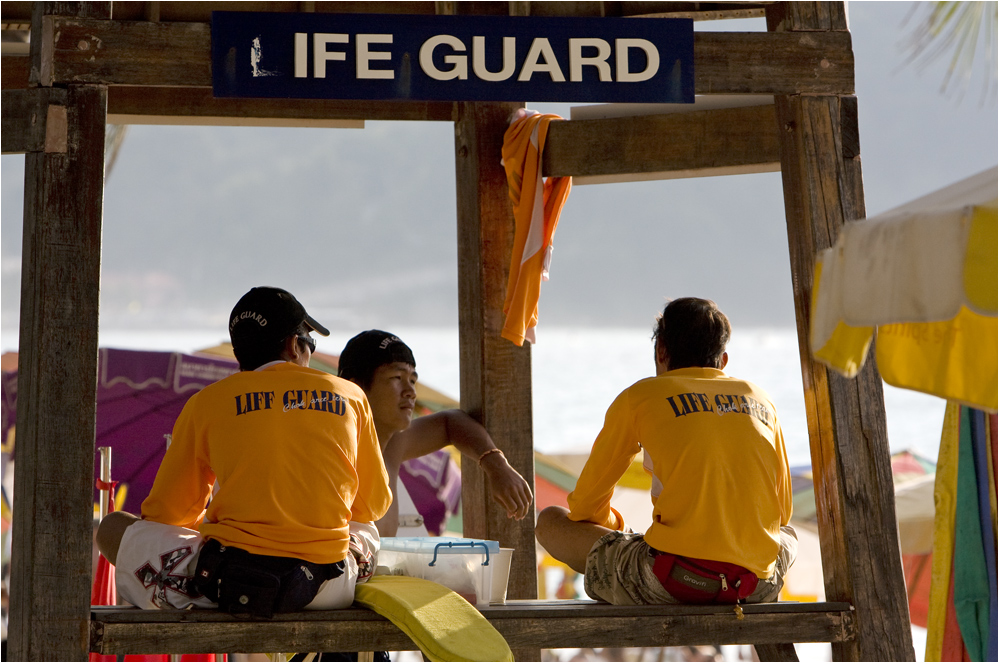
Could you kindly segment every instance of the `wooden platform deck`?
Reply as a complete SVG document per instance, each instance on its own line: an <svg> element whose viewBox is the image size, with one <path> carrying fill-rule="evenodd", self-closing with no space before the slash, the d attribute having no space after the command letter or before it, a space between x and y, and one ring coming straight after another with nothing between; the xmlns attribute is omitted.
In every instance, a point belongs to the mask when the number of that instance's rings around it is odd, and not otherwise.
<svg viewBox="0 0 1000 664"><path fill-rule="evenodd" d="M513 648L617 647L731 644L751 644L764 647L799 642L842 642L855 638L854 609L849 603L808 603L786 602L744 606L742 620L731 606L660 606L620 607L584 600L514 601L480 610ZM216 611L149 610L92 606L91 625L91 650L103 654L222 652L297 652L415 650L409 638L386 619L364 608L282 614L266 620L241 619ZM778 659L781 648L765 651L776 655L761 659Z"/></svg>

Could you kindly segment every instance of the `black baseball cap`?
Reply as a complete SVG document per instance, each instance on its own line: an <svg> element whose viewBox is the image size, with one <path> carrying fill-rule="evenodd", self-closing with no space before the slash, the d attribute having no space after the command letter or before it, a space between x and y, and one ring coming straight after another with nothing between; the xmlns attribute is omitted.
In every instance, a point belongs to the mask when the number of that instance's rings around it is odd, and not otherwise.
<svg viewBox="0 0 1000 664"><path fill-rule="evenodd" d="M238 301L230 316L229 331L234 348L245 347L252 344L279 342L293 334L302 323L322 336L329 336L329 330L310 316L296 298L288 291L278 288L263 286L253 288Z"/></svg>
<svg viewBox="0 0 1000 664"><path fill-rule="evenodd" d="M338 376L356 383L367 389L370 384L376 369L382 365L400 362L416 366L412 350L398 337L385 331L372 329L362 332L348 341L340 355L338 363Z"/></svg>

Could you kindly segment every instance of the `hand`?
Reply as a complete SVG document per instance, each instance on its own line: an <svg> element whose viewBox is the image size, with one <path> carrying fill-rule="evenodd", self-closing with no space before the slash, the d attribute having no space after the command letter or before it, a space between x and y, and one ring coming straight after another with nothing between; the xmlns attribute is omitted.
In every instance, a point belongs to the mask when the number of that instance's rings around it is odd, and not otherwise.
<svg viewBox="0 0 1000 664"><path fill-rule="evenodd" d="M494 453L483 458L481 465L486 476L488 486L492 499L507 512L507 517L520 520L527 516L531 507L533 497L529 485L521 475L509 465L506 459L502 454Z"/></svg>

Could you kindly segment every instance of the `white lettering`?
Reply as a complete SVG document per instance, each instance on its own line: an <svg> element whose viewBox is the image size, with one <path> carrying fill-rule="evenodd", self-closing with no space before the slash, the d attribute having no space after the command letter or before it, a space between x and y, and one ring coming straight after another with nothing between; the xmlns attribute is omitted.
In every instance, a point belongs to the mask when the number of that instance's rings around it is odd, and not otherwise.
<svg viewBox="0 0 1000 664"><path fill-rule="evenodd" d="M442 45L451 47L454 51L465 52L466 48L463 42L455 36L449 35L437 35L424 42L419 52L419 61L422 70L433 79L442 81L455 79L466 80L468 76L467 56L461 55L446 55L442 60L447 64L453 65L450 69L443 71L437 68L433 61L434 49Z"/></svg>
<svg viewBox="0 0 1000 664"><path fill-rule="evenodd" d="M343 52L329 52L325 49L329 43L348 43L350 37L346 34L336 33L314 33L313 37L314 59L313 76L316 78L326 78L326 62L331 60L338 61L342 61L346 60L346 54Z"/></svg>
<svg viewBox="0 0 1000 664"><path fill-rule="evenodd" d="M565 77L560 68L552 48L547 38L535 38L527 54L517 81L530 81L532 75L537 72L548 72L553 82L565 82ZM544 64L539 63L540 57L544 60Z"/></svg>
<svg viewBox="0 0 1000 664"><path fill-rule="evenodd" d="M372 70L368 64L373 61L391 60L391 52L383 51L369 51L369 44L392 44L394 35L388 34L357 34L357 79L394 79L394 71L390 69L386 70Z"/></svg>
<svg viewBox="0 0 1000 664"><path fill-rule="evenodd" d="M569 38L570 81L580 83L583 79L582 71L584 66L592 66L597 68L600 82L612 82L611 68L607 60L611 54L610 44L605 40L597 38ZM586 47L597 48L597 55L584 57L581 50Z"/></svg>
<svg viewBox="0 0 1000 664"><path fill-rule="evenodd" d="M308 75L308 33L295 33L294 38L294 76L297 78L306 78Z"/></svg>
<svg viewBox="0 0 1000 664"><path fill-rule="evenodd" d="M495 82L509 79L513 74L516 68L516 37L503 37L503 44L502 48L503 64L501 71L494 73L487 70L485 54L485 36L474 36L472 49L473 55L473 71L480 80Z"/></svg>
<svg viewBox="0 0 1000 664"><path fill-rule="evenodd" d="M651 79L657 73L659 66L659 54L655 45L644 39L616 39L616 81L621 82L640 82ZM629 63L628 52L629 48L639 48L645 52L647 62L645 70L636 73L629 71Z"/></svg>

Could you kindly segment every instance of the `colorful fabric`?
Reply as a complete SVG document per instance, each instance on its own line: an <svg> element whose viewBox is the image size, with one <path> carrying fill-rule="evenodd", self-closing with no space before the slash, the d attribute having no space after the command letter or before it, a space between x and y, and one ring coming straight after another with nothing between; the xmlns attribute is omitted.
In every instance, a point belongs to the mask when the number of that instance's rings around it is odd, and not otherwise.
<svg viewBox="0 0 1000 664"><path fill-rule="evenodd" d="M951 600L952 570L955 530L955 509L957 493L959 438L961 407L952 401L946 407L935 480L935 531L932 561L932 578L928 613L925 661L944 661L943 653L948 642L946 638L949 607L954 607Z"/></svg>
<svg viewBox="0 0 1000 664"><path fill-rule="evenodd" d="M500 335L519 346L527 339L531 343L535 342L535 327L538 321L538 303L541 281L547 280L552 252L552 243L562 208L568 197L571 186L571 177L542 177L542 157L548 126L553 121L562 121L560 116L521 109L514 116L504 138L502 153L514 215L515 231L506 296L504 306L505 322Z"/></svg>
<svg viewBox="0 0 1000 664"><path fill-rule="evenodd" d="M996 411L997 407L997 186L996 167L874 218L844 226L834 246L819 253L813 287L810 344L815 357L847 377L854 376L863 364L876 326L878 330L877 357L880 372L887 383Z"/></svg>
<svg viewBox="0 0 1000 664"><path fill-rule="evenodd" d="M392 498L368 402L359 386L326 373L282 361L255 371L243 371L208 386L189 399L174 427L172 442L142 509L143 517L161 523L199 529L202 535L256 554L297 557L320 564L342 561L348 553L349 521L373 522L385 515ZM206 505L217 480L219 486L206 511Z"/></svg>
<svg viewBox="0 0 1000 664"><path fill-rule="evenodd" d="M610 505L615 485L640 451L645 452L644 464L652 475L653 522L644 537L651 547L677 555L736 564L753 571L761 580L771 576L780 545L780 526L788 525L792 512L791 483L784 442L775 407L766 393L751 383L727 376L720 369L684 368L639 381L621 393L609 407L604 424L573 492L568 497L571 520L592 522L614 530L623 530L624 520Z"/></svg>
<svg viewBox="0 0 1000 664"><path fill-rule="evenodd" d="M976 459L975 448L986 443L983 438L982 413L963 407L961 420L957 501L956 508L954 575L955 593L954 599L957 618L965 645L972 661L992 661L996 658L985 659L990 650L989 637L991 632L990 619L991 590L990 575L987 570L987 557L983 547L984 535L980 518L980 494L977 484ZM994 637L992 646L995 653L996 641ZM995 634L996 626L995 621L992 630ZM995 581L992 585L995 594Z"/></svg>

